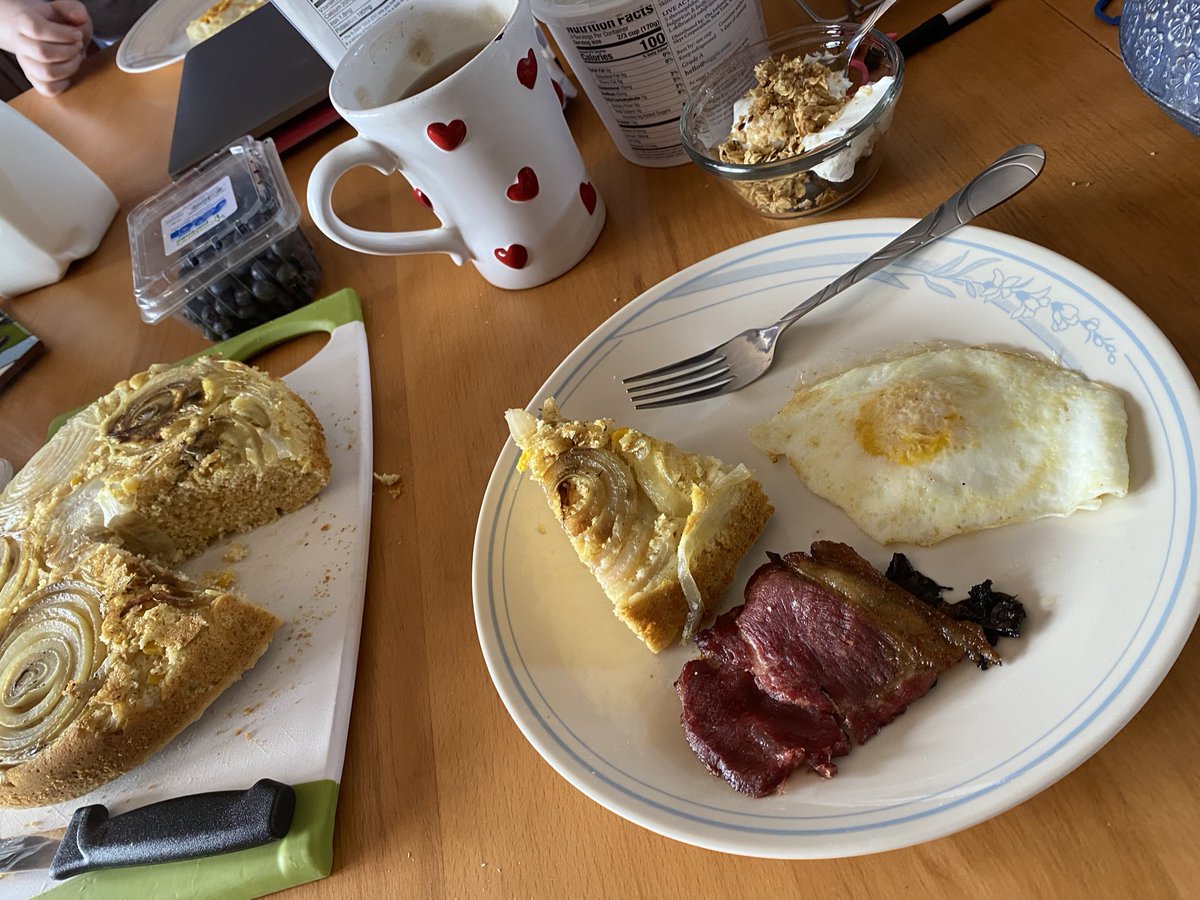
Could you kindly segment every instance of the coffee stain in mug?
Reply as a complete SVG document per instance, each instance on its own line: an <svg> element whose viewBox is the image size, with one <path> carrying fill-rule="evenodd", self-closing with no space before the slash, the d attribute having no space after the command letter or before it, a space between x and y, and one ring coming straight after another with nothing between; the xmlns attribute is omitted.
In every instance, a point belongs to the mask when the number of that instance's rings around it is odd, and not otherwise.
<svg viewBox="0 0 1200 900"><path fill-rule="evenodd" d="M434 49L427 36L419 35L408 46L406 53L408 59L424 67L430 67L434 62Z"/></svg>
<svg viewBox="0 0 1200 900"><path fill-rule="evenodd" d="M441 61L429 66L426 70L415 78L395 99L404 99L431 88L440 83L463 67L477 56L489 43L483 43L477 45L469 46Z"/></svg>
<svg viewBox="0 0 1200 900"><path fill-rule="evenodd" d="M371 66L391 71L373 88L362 84L353 90L354 101L360 110L386 105L432 87L465 65L503 30L516 4L481 4L473 9L449 8L433 3L423 9L414 7L412 21L401 21L373 41L367 52ZM457 36L456 47L447 47L447 35Z"/></svg>

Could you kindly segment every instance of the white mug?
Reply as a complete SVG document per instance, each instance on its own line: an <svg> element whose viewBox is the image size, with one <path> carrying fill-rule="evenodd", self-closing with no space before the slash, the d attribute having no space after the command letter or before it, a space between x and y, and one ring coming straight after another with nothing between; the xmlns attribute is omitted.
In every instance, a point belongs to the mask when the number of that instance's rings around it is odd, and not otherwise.
<svg viewBox="0 0 1200 900"><path fill-rule="evenodd" d="M500 288L521 289L545 283L570 269L588 253L604 224L605 207L585 169L562 112L561 100L542 57L528 0L406 0L352 44L334 70L329 93L335 108L359 133L321 158L310 177L306 199L315 224L334 241L357 251L380 255L445 251L459 264L469 259L487 280ZM442 223L441 228L406 232L374 232L349 226L334 213L330 200L335 182L350 168L368 165L387 175L398 170L407 179L417 199L431 207Z"/></svg>

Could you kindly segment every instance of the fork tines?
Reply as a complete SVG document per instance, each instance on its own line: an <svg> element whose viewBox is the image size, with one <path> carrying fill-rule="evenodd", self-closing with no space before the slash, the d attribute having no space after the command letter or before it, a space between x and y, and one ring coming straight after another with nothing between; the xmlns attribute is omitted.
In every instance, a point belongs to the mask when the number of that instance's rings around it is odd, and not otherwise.
<svg viewBox="0 0 1200 900"><path fill-rule="evenodd" d="M625 378L622 382L636 409L650 409L690 402L718 393L735 379L724 355L715 356L710 352L692 357L670 365Z"/></svg>

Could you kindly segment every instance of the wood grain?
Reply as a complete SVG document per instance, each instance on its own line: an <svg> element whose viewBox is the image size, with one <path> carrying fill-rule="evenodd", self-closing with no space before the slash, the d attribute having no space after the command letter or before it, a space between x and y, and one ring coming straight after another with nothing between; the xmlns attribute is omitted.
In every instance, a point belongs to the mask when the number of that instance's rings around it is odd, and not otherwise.
<svg viewBox="0 0 1200 900"><path fill-rule="evenodd" d="M506 435L501 412L526 402L562 358L608 316L665 277L713 253L794 225L761 219L696 168L643 169L622 160L584 97L568 108L567 118L610 213L600 240L580 266L551 284L523 292L500 292L443 256L366 257L340 249L303 221L324 266L324 289L354 286L364 300L374 389L375 469L402 476L396 496L381 487L375 495L365 620L337 828L335 873L327 880L291 891L293 897L861 897L1186 897L1200 881L1193 836L1200 827L1200 778L1195 770L1200 718L1192 689L1200 675L1200 650L1192 639L1159 689L1128 726L1078 770L1018 807L957 835L912 848L861 858L800 863L732 857L681 845L632 825L585 798L546 765L513 725L490 682L476 639L469 575L474 529L484 488ZM1194 375L1200 372L1200 311L1191 264L1200 227L1200 142L1166 117L1130 80L1116 52L1116 30L1095 20L1088 2L998 0L990 14L911 59L881 172L865 193L829 217L921 216L1004 149L1029 140L1045 146L1049 162L1039 183L979 224L1033 241L1080 262L1132 298L1172 340ZM133 304L125 214L164 183L180 66L131 77L114 68L111 51L90 59L82 82L56 100L24 94L13 105L77 152L118 194L122 210L100 249L57 284L3 304L44 340L50 351L0 396L0 452L20 465L39 446L51 416L91 399L134 370L202 348L203 338L184 324L143 325ZM427 227L433 220L400 179L358 169L340 182L334 203L350 223L380 229ZM317 158L354 132L340 124L289 153L284 162L299 197ZM910 0L887 15L886 28L903 31L942 8L938 0ZM271 352L263 363L282 373L314 350L312 341ZM764 0L772 30L801 21L792 3Z"/></svg>

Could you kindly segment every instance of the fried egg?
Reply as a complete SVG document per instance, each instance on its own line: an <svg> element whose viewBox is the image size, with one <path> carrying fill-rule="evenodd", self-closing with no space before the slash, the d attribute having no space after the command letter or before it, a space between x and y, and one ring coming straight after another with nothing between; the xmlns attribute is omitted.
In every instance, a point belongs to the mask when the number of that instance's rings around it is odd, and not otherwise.
<svg viewBox="0 0 1200 900"><path fill-rule="evenodd" d="M1121 497L1128 491L1127 416L1121 397L1114 390L1051 363L1028 356L979 348L948 348L876 362L801 388L773 418L750 429L750 440L775 460L786 457L809 490L839 506L863 531L882 544L901 542L929 546L953 535L1099 507L1104 497Z"/></svg>

